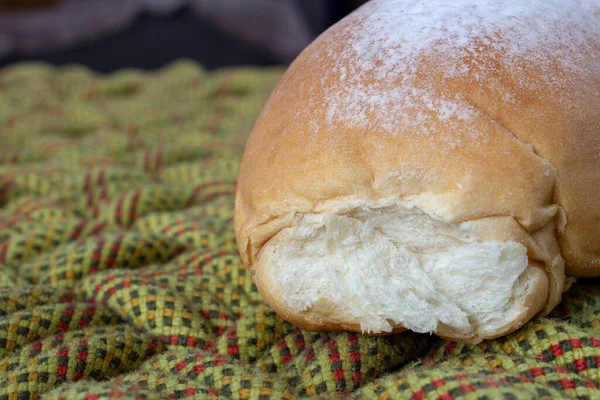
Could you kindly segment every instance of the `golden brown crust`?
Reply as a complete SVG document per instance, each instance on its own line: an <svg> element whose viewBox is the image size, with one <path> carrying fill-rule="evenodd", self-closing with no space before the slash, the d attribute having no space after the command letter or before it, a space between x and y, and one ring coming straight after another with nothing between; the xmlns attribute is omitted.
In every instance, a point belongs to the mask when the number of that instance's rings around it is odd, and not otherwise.
<svg viewBox="0 0 600 400"><path fill-rule="evenodd" d="M417 69L382 77L378 70L358 71L360 60L353 56L352 29L360 29L370 11L366 6L325 33L306 49L288 70L265 106L251 134L241 166L236 197L235 230L241 256L253 271L257 267L264 244L282 229L293 224L293 213L329 213L349 203L375 204L385 199L417 198L421 208L449 223L477 221L491 217L504 217L512 228L484 229L491 238L516 240L528 247L531 262L540 261L548 275L546 288L538 287L528 301L528 312L497 335L515 329L543 309L546 313L558 303L564 286L565 258L567 276L600 276L600 176L600 59L600 35L595 35L569 61L568 67L549 58L544 68L532 61L528 54L508 54L493 50L494 37L482 37L475 53L466 52L452 60L455 69L471 71L454 77L448 75L439 51L425 51L416 59ZM407 84L435 99L458 99L476 113L476 118L441 117L439 110L426 103L432 99L417 96L411 98L413 110L403 116L424 121L418 128L400 120L391 132L384 117L370 107L363 112L368 125L356 125L356 118L332 118L332 96L351 95L352 85L341 85L348 74L354 85L391 93ZM358 330L356 325L342 325L312 313L298 314L286 309L270 291L263 291L267 301L286 319L308 330ZM460 337L461 333L439 330L438 335L466 341L479 339ZM257 269L257 283L260 289L268 278ZM477 71L485 69L487 75L483 84ZM565 25L564 30L579 28Z"/></svg>

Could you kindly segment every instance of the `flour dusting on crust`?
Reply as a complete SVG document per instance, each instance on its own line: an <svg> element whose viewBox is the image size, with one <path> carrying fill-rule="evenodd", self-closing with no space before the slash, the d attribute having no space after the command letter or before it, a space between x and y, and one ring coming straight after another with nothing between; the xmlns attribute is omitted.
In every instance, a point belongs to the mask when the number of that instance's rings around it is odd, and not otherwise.
<svg viewBox="0 0 600 400"><path fill-rule="evenodd" d="M561 75L549 72L558 65L565 73L586 74L577 69L578 62L591 38L600 34L600 21L593 13L598 10L598 4L592 1L572 0L531 0L525 1L503 0L372 0L323 37L329 43L319 56L326 59L330 70L321 80L324 89L329 92L326 107L327 123L334 124L341 121L349 121L359 127L368 128L369 121L391 133L406 128L429 136L428 120L441 120L451 125L459 120L464 129L465 121L475 120L480 111L459 95L445 95L433 89L436 85L432 79L460 79L467 76L483 85L494 85L492 76L496 69L494 61L520 68L534 66L546 72L542 81L525 78L527 74L517 73L522 79L518 84L527 88L560 86ZM427 65L427 74L420 73L424 59L435 56L436 66ZM513 101L509 92L502 96L505 102Z"/></svg>

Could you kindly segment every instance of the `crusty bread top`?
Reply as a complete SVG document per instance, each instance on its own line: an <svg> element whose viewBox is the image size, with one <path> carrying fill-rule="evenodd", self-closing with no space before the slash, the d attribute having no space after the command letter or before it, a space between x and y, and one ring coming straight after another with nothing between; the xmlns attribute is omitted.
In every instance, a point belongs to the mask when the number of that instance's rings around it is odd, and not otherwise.
<svg viewBox="0 0 600 400"><path fill-rule="evenodd" d="M562 253L568 265L567 273L576 276L598 276L600 271L600 128L600 24L591 7L595 2L551 0L520 2L505 0L460 0L449 2L438 0L373 0L323 34L299 56L282 79L261 114L250 137L240 171L236 201L235 221L239 250L245 262L252 266L264 242L291 222L290 213L336 212L347 204L394 198L416 198L423 209L450 223L495 216L511 216L530 234L566 214L566 224L558 235Z"/></svg>

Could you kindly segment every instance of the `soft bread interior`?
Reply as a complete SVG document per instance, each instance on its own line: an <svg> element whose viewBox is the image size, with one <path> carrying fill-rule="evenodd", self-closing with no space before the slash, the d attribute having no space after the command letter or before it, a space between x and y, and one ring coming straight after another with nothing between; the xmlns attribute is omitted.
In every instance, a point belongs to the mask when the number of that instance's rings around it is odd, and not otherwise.
<svg viewBox="0 0 600 400"><path fill-rule="evenodd" d="M548 285L542 268L530 268L526 247L517 241L479 240L459 225L453 225L442 222L413 207L394 206L379 209L359 208L343 214L321 214L301 215L291 227L282 230L263 247L257 265L257 282L268 297L277 301L276 307L285 315L306 314L342 325L359 324L361 331L368 333L390 332L399 325L417 332L452 332L452 336L494 336L532 312L528 308L528 298L537 290L536 285Z"/></svg>

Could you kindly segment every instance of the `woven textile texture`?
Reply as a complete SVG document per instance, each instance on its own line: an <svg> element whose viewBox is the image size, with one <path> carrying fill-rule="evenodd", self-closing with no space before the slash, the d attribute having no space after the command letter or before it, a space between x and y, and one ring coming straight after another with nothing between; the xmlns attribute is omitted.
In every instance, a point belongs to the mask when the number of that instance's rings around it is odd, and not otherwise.
<svg viewBox="0 0 600 400"><path fill-rule="evenodd" d="M282 70L234 69L210 72L183 60L156 72L123 71L104 77L78 67L54 68L37 64L18 65L0 73L0 399L73 399L246 398L265 399L349 396L356 399L511 399L600 398L600 288L592 281L576 283L550 318L535 319L513 335L476 346L457 344L426 335L407 333L380 338L344 333L319 334L304 332L279 319L262 299L236 251L232 220L236 174L247 137L261 108L280 77Z"/></svg>

